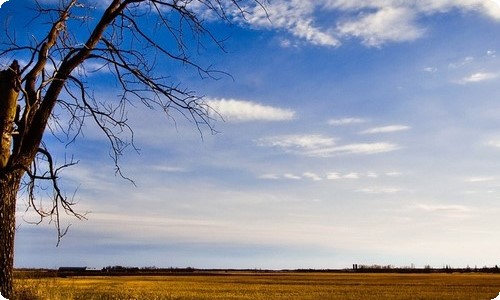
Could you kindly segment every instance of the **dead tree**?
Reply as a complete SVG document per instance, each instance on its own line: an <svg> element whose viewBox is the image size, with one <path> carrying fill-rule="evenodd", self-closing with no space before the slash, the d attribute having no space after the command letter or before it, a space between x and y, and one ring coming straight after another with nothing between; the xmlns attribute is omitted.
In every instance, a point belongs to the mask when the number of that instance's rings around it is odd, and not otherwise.
<svg viewBox="0 0 500 300"><path fill-rule="evenodd" d="M133 130L127 122L126 111L132 106L142 104L170 115L174 111L182 114L192 121L200 131L203 127L212 130L213 119L210 107L196 94L169 81L168 73L160 72L155 68L157 58L161 57L188 66L205 77L219 76L219 72L199 65L189 54L189 46L194 42L195 48L208 41L222 47L219 41L206 28L201 15L228 22L244 19L248 6L258 6L264 9L259 0L112 0L104 10L92 7L91 1L61 0L56 4L52 2L36 3L37 18L31 21L50 25L45 35L33 37L29 43L19 44L13 34L6 30L4 42L0 47L0 57L12 60L11 66L0 72L0 284L0 293L8 298L12 295L12 275L14 252L15 218L17 196L21 187L26 189L30 206L42 219L49 218L56 224L58 240L67 232L61 225L58 217L63 212L82 218L73 208L74 204L64 193L57 183L61 169L76 163L71 160L57 167L51 153L44 143L43 136L48 127L49 121L65 131L70 141L80 135L84 123L94 121L109 141L117 172L121 174L118 161L124 149L133 143ZM93 92L85 83L85 67L87 62L99 63L102 68L113 73L122 92L119 98L109 103L104 99L96 99ZM45 181L53 188L53 196L49 206L40 207L36 201L36 186ZM65 112L69 117L62 120L53 112L57 110ZM146 17L154 19L151 23L142 22ZM99 13L99 18L88 17ZM16 59L25 63L20 66Z"/></svg>

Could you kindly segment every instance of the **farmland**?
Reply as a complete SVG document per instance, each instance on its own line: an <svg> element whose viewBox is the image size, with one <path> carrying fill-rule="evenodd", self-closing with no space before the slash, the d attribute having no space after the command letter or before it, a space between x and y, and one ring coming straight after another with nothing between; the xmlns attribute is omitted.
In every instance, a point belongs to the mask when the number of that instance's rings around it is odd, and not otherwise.
<svg viewBox="0 0 500 300"><path fill-rule="evenodd" d="M279 272L269 273L247 272L212 272L193 274L174 274L166 276L79 276L62 278L58 277L16 278L15 285L18 296L16 300L40 300L51 299L55 300L80 299L100 300L105 299L142 299L146 300L161 299L343 299L361 299L365 300L378 299L491 299L500 293L500 274L464 273L443 274L445 273L418 274L378 273L374 274L341 272L335 273L323 273Z"/></svg>

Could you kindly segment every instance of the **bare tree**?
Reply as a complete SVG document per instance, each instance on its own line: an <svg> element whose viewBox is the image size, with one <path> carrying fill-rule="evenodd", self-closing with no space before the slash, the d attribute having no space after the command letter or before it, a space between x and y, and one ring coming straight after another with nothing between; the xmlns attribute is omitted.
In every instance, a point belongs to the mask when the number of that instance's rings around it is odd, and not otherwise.
<svg viewBox="0 0 500 300"><path fill-rule="evenodd" d="M117 172L121 175L118 160L127 146L133 145L133 130L127 121L126 113L129 107L142 104L170 115L172 111L179 112L193 122L200 131L204 127L212 130L213 121L209 106L193 92L169 81L168 72L161 73L156 69L158 56L190 67L202 76L209 77L218 76L217 71L201 66L189 54L189 47L199 47L209 41L222 48L221 42L205 27L204 18L215 18L227 22L245 17L247 7L263 6L259 0L115 0L105 1L107 8L100 10L84 0L61 0L56 4L34 2L37 17L30 22L49 22L49 29L41 37L27 31L26 36L32 36L29 43L18 43L15 35L7 29L5 34L6 38L0 48L0 57L12 61L9 67L0 72L0 290L6 298L12 295L12 278L14 251L16 201L20 190L25 190L31 208L43 219L50 218L57 226L58 241L66 232L59 222L60 213L66 212L79 218L85 217L73 210L74 204L71 197L67 197L58 184L59 173L63 168L76 164L72 159L57 167L51 153L43 141L44 132L54 127L65 132L70 141L79 136L85 122L95 122L109 142ZM114 74L122 93L117 99L98 99L85 80L85 67L88 62L98 63L100 67ZM53 191L50 206L41 207L36 200L37 188L44 182L50 185ZM103 13L99 18L90 18L97 12ZM67 117L60 118L60 111L65 112ZM154 19L149 22L142 22L147 18ZM145 51L152 55L144 55Z"/></svg>

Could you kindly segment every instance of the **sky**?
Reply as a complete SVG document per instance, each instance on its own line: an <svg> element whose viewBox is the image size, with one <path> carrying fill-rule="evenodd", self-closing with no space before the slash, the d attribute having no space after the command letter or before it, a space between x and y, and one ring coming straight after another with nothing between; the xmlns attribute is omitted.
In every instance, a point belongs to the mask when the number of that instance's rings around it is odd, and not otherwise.
<svg viewBox="0 0 500 300"><path fill-rule="evenodd" d="M158 72L205 97L205 101L220 114L214 133L205 128L199 129L180 114L166 115L139 105L129 110L128 116L139 152L129 148L119 162L125 175L133 179L136 185L116 175L106 138L89 122L76 142L66 145L47 133L45 142L61 163L70 155L80 162L62 173L62 187L79 202L75 210L86 213L87 221L64 216L63 223L72 225L58 247L54 223L30 224L35 218L23 199L19 199L15 259L16 267L88 266L97 269L108 265L174 267L290 269L299 268L347 268L355 264L433 267L493 266L500 263L500 84L500 9L498 1L488 0L371 0L274 0L266 4L267 15L257 7L247 7L246 20L235 14L229 26L207 16L206 27L224 40L224 51L213 45L196 50L196 62L228 73L215 79L203 78L188 66L166 64ZM44 27L8 17L27 10L30 0L9 0L0 8L2 27L7 19L21 41ZM117 84L102 71L88 75L97 99L111 99L120 93ZM12 58L0 58L2 68ZM97 6L93 11L98 15L103 10Z"/></svg>

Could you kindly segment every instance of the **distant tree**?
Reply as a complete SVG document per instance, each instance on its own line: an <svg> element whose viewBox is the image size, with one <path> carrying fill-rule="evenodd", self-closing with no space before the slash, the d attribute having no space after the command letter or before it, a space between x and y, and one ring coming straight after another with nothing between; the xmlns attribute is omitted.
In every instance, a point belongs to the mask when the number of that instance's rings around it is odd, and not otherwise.
<svg viewBox="0 0 500 300"><path fill-rule="evenodd" d="M21 44L17 38L23 28L16 32L11 28L7 28L0 46L0 57L3 61L8 60L10 65L0 72L0 293L7 298L12 295L12 275L14 256L15 216L18 192L25 189L30 207L43 219L48 218L56 224L58 240L66 233L66 229L61 227L59 216L63 211L79 218L85 217L74 210L74 201L66 196L58 183L60 172L63 168L76 164L72 159L61 165L57 165L43 138L46 130L52 126L66 133L69 141L80 135L85 122L95 122L109 142L117 172L121 175L118 159L126 147L133 144L133 129L127 121L126 113L129 108L140 104L164 112L169 116L173 110L179 112L191 120L200 131L201 126L212 130L212 109L196 94L169 81L169 70L157 70L157 60L159 56L189 67L204 77L213 77L217 73L209 67L204 67L189 55L191 47L197 49L207 43L223 46L207 27L204 21L208 18L228 22L245 18L247 6L264 6L259 0L122 0L94 1L95 5L107 6L102 10L91 5L91 1L82 0L34 1L33 6L38 16L29 22L40 24L35 32L24 32ZM101 68L114 74L122 93L117 99L98 99L87 84L85 72L86 63L99 63ZM44 182L52 188L53 195L50 206L41 207L36 200L37 186ZM59 118L61 112L67 113L68 118ZM40 34L42 28L48 29Z"/></svg>

